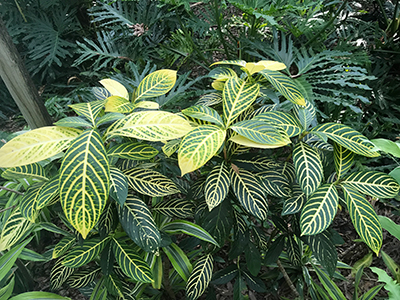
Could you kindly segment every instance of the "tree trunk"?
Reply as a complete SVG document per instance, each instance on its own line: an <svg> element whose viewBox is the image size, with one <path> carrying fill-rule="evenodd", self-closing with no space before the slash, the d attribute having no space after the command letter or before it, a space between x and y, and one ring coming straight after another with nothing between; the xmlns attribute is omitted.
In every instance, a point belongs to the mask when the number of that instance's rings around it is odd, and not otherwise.
<svg viewBox="0 0 400 300"><path fill-rule="evenodd" d="M49 125L52 125L52 120L39 96L36 88L30 76L27 71L23 62L0 16L0 75L7 87L9 91L31 129Z"/></svg>

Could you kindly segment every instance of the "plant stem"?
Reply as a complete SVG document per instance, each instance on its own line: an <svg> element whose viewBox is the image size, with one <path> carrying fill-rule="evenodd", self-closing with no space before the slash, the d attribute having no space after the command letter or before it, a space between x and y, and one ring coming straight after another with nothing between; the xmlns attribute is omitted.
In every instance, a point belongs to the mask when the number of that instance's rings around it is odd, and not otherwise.
<svg viewBox="0 0 400 300"><path fill-rule="evenodd" d="M3 186L0 186L0 190L2 189L7 191L15 193L20 195L24 195L24 194L18 191L11 189L8 188Z"/></svg>
<svg viewBox="0 0 400 300"><path fill-rule="evenodd" d="M2 209L1 208L0 213L2 213L8 210L13 209L17 206L15 205L9 207L8 208Z"/></svg>
<svg viewBox="0 0 400 300"><path fill-rule="evenodd" d="M277 263L278 267L282 273L287 283L294 294L295 294L296 298L300 297L300 296L293 283L289 277L286 271L281 263L279 259L278 258Z"/></svg>
<svg viewBox="0 0 400 300"><path fill-rule="evenodd" d="M382 13L384 17L385 22L385 26L386 28L389 24L389 20L386 13L385 12L383 5L381 0L377 0L378 3L380 7Z"/></svg>

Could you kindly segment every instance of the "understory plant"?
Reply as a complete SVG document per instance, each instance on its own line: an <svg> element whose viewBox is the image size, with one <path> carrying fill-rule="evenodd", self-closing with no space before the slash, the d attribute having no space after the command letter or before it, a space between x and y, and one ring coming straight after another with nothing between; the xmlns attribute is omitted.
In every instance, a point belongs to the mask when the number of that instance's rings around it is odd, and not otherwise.
<svg viewBox="0 0 400 300"><path fill-rule="evenodd" d="M344 123L318 123L313 103L305 97L291 78L279 71L288 68L285 64L274 61L247 62L240 60L219 61L209 74L215 91L200 97L195 104L177 113L160 110L156 100L169 92L176 83L176 71L160 70L147 75L129 94L126 87L113 79L103 79L93 91L98 101L70 105L78 116L61 119L53 126L36 129L17 136L0 149L0 167L7 169L1 175L11 181L29 177L37 180L23 194L12 197L5 205L8 209L1 220L0 251L4 251L25 240L31 232L48 226L43 224L50 213L54 221L52 230L63 235L51 252L55 261L51 276L52 288L56 290L65 283L96 299L180 299L184 290L187 299L197 299L208 289L209 297L213 296L213 286L234 281L233 299L243 299L243 292L249 289L262 293L273 290L264 283L283 276L296 297L318 299L337 293L326 287L331 278L341 278L337 268L345 265L338 261L335 245L338 236L331 225L339 208L347 210L361 239L378 255L382 244L382 227L369 199L392 198L399 193L399 184L387 174L375 171L361 171L355 164L358 156L379 157L372 142ZM280 103L268 104L270 95L276 95ZM216 268L223 261L224 269Z"/></svg>

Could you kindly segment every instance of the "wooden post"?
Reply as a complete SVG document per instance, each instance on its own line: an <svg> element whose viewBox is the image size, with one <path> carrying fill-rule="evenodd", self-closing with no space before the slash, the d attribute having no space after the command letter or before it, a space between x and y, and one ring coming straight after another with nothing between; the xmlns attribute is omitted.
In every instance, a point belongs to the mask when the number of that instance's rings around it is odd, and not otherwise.
<svg viewBox="0 0 400 300"><path fill-rule="evenodd" d="M11 38L6 29L6 28L0 16L0 75L21 112L31 129L50 125L52 124L52 120L43 103L40 99L36 88Z"/></svg>

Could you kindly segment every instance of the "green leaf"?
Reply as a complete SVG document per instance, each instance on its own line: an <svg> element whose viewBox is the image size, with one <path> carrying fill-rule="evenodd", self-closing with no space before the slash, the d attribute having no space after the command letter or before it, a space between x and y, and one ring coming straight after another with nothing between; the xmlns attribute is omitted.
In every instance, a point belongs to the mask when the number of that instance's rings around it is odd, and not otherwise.
<svg viewBox="0 0 400 300"><path fill-rule="evenodd" d="M222 95L219 93L210 93L201 97L195 104L196 105L212 106L218 104L222 102Z"/></svg>
<svg viewBox="0 0 400 300"><path fill-rule="evenodd" d="M396 157L400 157L400 143L396 143L392 141L385 139L380 138L382 139L374 139L370 141L375 145L376 149L373 150L379 150L387 153L392 155Z"/></svg>
<svg viewBox="0 0 400 300"><path fill-rule="evenodd" d="M335 216L337 210L338 202L338 194L335 185L331 184L324 184L316 190L308 200L302 210L300 220L300 224L302 235L314 235L323 232L332 222Z"/></svg>
<svg viewBox="0 0 400 300"><path fill-rule="evenodd" d="M106 99L105 108L105 112L125 113L129 113L133 111L135 107L128 99L118 96L111 96Z"/></svg>
<svg viewBox="0 0 400 300"><path fill-rule="evenodd" d="M108 238L102 240L99 238L92 238L84 241L82 246L75 246L66 256L63 260L62 263L64 266L72 268L77 268L86 264L96 258L100 254L104 247L106 242L108 241Z"/></svg>
<svg viewBox="0 0 400 300"><path fill-rule="evenodd" d="M305 105L300 105L294 104L293 109L303 129L303 130L307 130L314 120L316 115L315 108L309 101L305 100Z"/></svg>
<svg viewBox="0 0 400 300"><path fill-rule="evenodd" d="M54 247L52 257L53 259L58 258L65 254L75 243L75 237L73 236L65 236L67 237L63 237Z"/></svg>
<svg viewBox="0 0 400 300"><path fill-rule="evenodd" d="M182 113L188 116L202 120L213 123L221 127L225 127L222 119L220 116L217 111L216 111L212 108L202 105L195 105L183 110L182 109Z"/></svg>
<svg viewBox="0 0 400 300"><path fill-rule="evenodd" d="M230 130L231 129L239 134L252 141L261 144L277 145L282 146L289 144L291 141L288 135L284 130L264 122L255 120L246 120L244 121L238 122L230 126Z"/></svg>
<svg viewBox="0 0 400 300"><path fill-rule="evenodd" d="M19 259L28 261L39 262L47 262L51 260L51 258L47 256L42 255L32 250L25 248L27 249L23 249L23 250L19 256Z"/></svg>
<svg viewBox="0 0 400 300"><path fill-rule="evenodd" d="M265 69L259 72L259 73L269 81L286 99L291 101L292 103L300 105L305 106L305 99L297 87L291 79L287 76L277 71Z"/></svg>
<svg viewBox="0 0 400 300"><path fill-rule="evenodd" d="M128 182L126 176L118 169L114 167L110 167L110 197L114 199L120 206L123 206L126 200L128 193Z"/></svg>
<svg viewBox="0 0 400 300"><path fill-rule="evenodd" d="M101 214L97 225L98 231L101 239L105 238L117 227L118 223L118 218L117 213L112 202L108 202L105 208Z"/></svg>
<svg viewBox="0 0 400 300"><path fill-rule="evenodd" d="M301 191L294 192L292 197L289 198L285 200L282 211L281 215L283 216L285 215L294 214L300 211L306 201L306 195L299 189Z"/></svg>
<svg viewBox="0 0 400 300"><path fill-rule="evenodd" d="M15 283L15 279L16 278L12 277L9 283L5 286L0 289L0 300L8 300L11 296L13 292Z"/></svg>
<svg viewBox="0 0 400 300"><path fill-rule="evenodd" d="M319 154L313 149L303 142L299 142L295 147L293 151L293 160L296 172L297 180L303 192L308 196L314 193L320 185L323 178L323 169Z"/></svg>
<svg viewBox="0 0 400 300"><path fill-rule="evenodd" d="M232 77L237 77L237 75L231 68L225 67L219 67L213 69L209 72L208 77L212 78L216 80L226 80Z"/></svg>
<svg viewBox="0 0 400 300"><path fill-rule="evenodd" d="M397 282L400 282L400 266L387 254L383 251L381 251L381 255L383 260L385 264L392 274Z"/></svg>
<svg viewBox="0 0 400 300"><path fill-rule="evenodd" d="M291 262L294 266L301 266L302 263L301 260L302 257L300 251L300 247L293 235L288 235L286 241L286 247L288 256Z"/></svg>
<svg viewBox="0 0 400 300"><path fill-rule="evenodd" d="M229 171L224 162L221 163L221 164L214 167L207 177L205 188L205 199L207 203L208 207L210 211L215 207L219 205L225 198L229 192L230 182L230 178Z"/></svg>
<svg viewBox="0 0 400 300"><path fill-rule="evenodd" d="M97 283L94 289L91 294L90 299L91 300L107 300L107 288L106 288L104 283L105 283L104 277L102 277Z"/></svg>
<svg viewBox="0 0 400 300"><path fill-rule="evenodd" d="M99 101L94 101L85 103L81 103L70 105L68 106L70 107L79 115L81 115L85 117L95 126L96 121L95 123L97 117L102 109L103 109L105 101L103 100L97 100Z"/></svg>
<svg viewBox="0 0 400 300"><path fill-rule="evenodd" d="M43 186L38 195L36 201L36 209L41 209L48 205L50 205L55 198L57 195L58 197L59 189L59 175L58 175L54 177Z"/></svg>
<svg viewBox="0 0 400 300"><path fill-rule="evenodd" d="M179 192L179 190L171 179L170 179L158 172L150 169L134 168L123 171L128 181L129 186L136 191L142 194L147 195L153 197L160 197L175 194Z"/></svg>
<svg viewBox="0 0 400 300"><path fill-rule="evenodd" d="M215 273L213 275L211 283L215 285L219 285L226 284L236 277L238 273L238 268L236 264L231 264L223 269L218 271Z"/></svg>
<svg viewBox="0 0 400 300"><path fill-rule="evenodd" d="M193 269L192 265L186 255L179 246L174 243L171 244L171 245L164 247L163 246L163 250L168 257L170 261L174 268L186 283Z"/></svg>
<svg viewBox="0 0 400 300"><path fill-rule="evenodd" d="M126 244L119 241L113 238L113 248L116 260L118 264L121 268L125 275L134 280L145 283L152 282L152 273L149 266L147 264L138 254L136 254L134 250Z"/></svg>
<svg viewBox="0 0 400 300"><path fill-rule="evenodd" d="M144 202L137 197L129 195L123 207L117 206L120 222L125 231L132 240L146 252L154 252L159 248L161 241L161 236L150 211Z"/></svg>
<svg viewBox="0 0 400 300"><path fill-rule="evenodd" d="M182 137L192 129L190 123L183 118L173 113L162 111L143 111L132 113L119 121L107 131L108 138L115 136L123 136L135 138L148 141L161 141L170 140Z"/></svg>
<svg viewBox="0 0 400 300"><path fill-rule="evenodd" d="M22 243L15 246L0 258L0 280L4 280L6 275L10 271L14 264L17 259L24 248L32 239L33 238L30 238Z"/></svg>
<svg viewBox="0 0 400 300"><path fill-rule="evenodd" d="M382 288L383 286L384 288L384 284L383 284L376 286L372 288L361 297L360 300L371 300L375 299L375 297Z"/></svg>
<svg viewBox="0 0 400 300"><path fill-rule="evenodd" d="M261 121L283 129L289 137L297 136L303 131L302 127L293 115L289 113L278 111L270 111L268 112L260 113L253 118L253 120Z"/></svg>
<svg viewBox="0 0 400 300"><path fill-rule="evenodd" d="M339 179L341 179L350 169L353 166L355 153L341 146L340 144L334 143L334 158L335 168L338 180Z"/></svg>
<svg viewBox="0 0 400 300"><path fill-rule="evenodd" d="M339 288L327 274L317 266L313 266L320 281L326 290L332 298L333 299L342 300L346 300L345 296L343 294Z"/></svg>
<svg viewBox="0 0 400 300"><path fill-rule="evenodd" d="M24 217L21 213L19 208L16 208L8 217L6 220L3 220L3 226L1 231L0 240L0 251L3 251L11 247L21 239L26 234L33 228L33 224Z"/></svg>
<svg viewBox="0 0 400 300"><path fill-rule="evenodd" d="M199 298L204 292L209 284L211 280L213 268L213 259L212 255L207 255L202 257L197 261L189 278L186 287L186 300L195 300Z"/></svg>
<svg viewBox="0 0 400 300"><path fill-rule="evenodd" d="M390 176L384 173L375 171L365 171L363 172L358 172L350 174L347 178L342 181L342 183L355 189L364 194L369 195L373 197L380 198L394 198L399 192L400 185Z"/></svg>
<svg viewBox="0 0 400 300"><path fill-rule="evenodd" d="M97 277L101 270L101 268L97 268L93 270L86 270L74 273L72 276L68 278L67 283L71 288L73 288L78 289L86 286L95 281L96 277Z"/></svg>
<svg viewBox="0 0 400 300"><path fill-rule="evenodd" d="M66 117L54 123L54 125L58 126L67 127L77 128L84 127L93 127L93 125L88 122L84 119L80 117Z"/></svg>
<svg viewBox="0 0 400 300"><path fill-rule="evenodd" d="M259 251L256 246L252 243L250 243L252 242L248 243L246 248L245 251L246 265L251 274L255 276L259 273L261 266L261 256Z"/></svg>
<svg viewBox="0 0 400 300"><path fill-rule="evenodd" d="M134 160L147 160L151 159L158 154L158 150L151 146L147 144L143 143L124 143L116 145L107 151L107 155L110 157L115 157Z"/></svg>
<svg viewBox="0 0 400 300"><path fill-rule="evenodd" d="M25 178L29 177L30 178L34 178L38 179L42 181L47 181L48 179L45 174L45 172L42 166L36 163L33 163L28 165L9 168L4 171L1 175L3 178L11 180L16 179Z"/></svg>
<svg viewBox="0 0 400 300"><path fill-rule="evenodd" d="M238 173L233 170L230 171L231 181L231 186L233 191L240 203L246 211L261 220L265 220L267 216L268 208L268 203L262 187L258 182L256 178L248 171L240 169Z"/></svg>
<svg viewBox="0 0 400 300"><path fill-rule="evenodd" d="M60 172L60 201L64 212L67 219L74 228L85 238L93 227L95 226L101 213L105 206L109 193L110 170L107 155L100 134L94 130L86 130L74 142L67 151L62 162Z"/></svg>
<svg viewBox="0 0 400 300"><path fill-rule="evenodd" d="M176 139L174 140L168 141L163 147L162 145L162 150L164 154L168 157L172 156L172 155L178 151L180 144L181 140L180 139Z"/></svg>
<svg viewBox="0 0 400 300"><path fill-rule="evenodd" d="M227 80L224 87L223 92L223 112L225 120L226 127L229 127L236 118L250 106L254 102L257 97L259 93L259 85L255 84L249 84L245 81L237 77L232 77Z"/></svg>
<svg viewBox="0 0 400 300"><path fill-rule="evenodd" d="M214 156L220 149L225 139L226 131L214 125L202 125L189 132L182 140L178 153L178 162L182 173L181 176L198 169Z"/></svg>
<svg viewBox="0 0 400 300"><path fill-rule="evenodd" d="M217 246L219 246L217 242L215 240L208 232L198 225L195 224L188 221L182 220L177 220L170 222L163 226L162 229L165 232L169 234L187 234L191 236L193 236L201 240L208 242Z"/></svg>
<svg viewBox="0 0 400 300"><path fill-rule="evenodd" d="M107 113L102 116L103 117L98 118L96 125L99 126L104 125L102 124L113 122L125 118L125 115L120 113Z"/></svg>
<svg viewBox="0 0 400 300"><path fill-rule="evenodd" d="M41 300L71 300L71 298L63 297L53 293L45 292L25 292L27 293L20 294L8 300L36 300L34 299Z"/></svg>
<svg viewBox="0 0 400 300"><path fill-rule="evenodd" d="M393 300L400 299L400 285L396 282L383 270L376 267L370 267L371 270L378 275L379 279L377 280L380 282L384 282L385 284L384 288L388 291L389 299L389 300Z"/></svg>
<svg viewBox="0 0 400 300"><path fill-rule="evenodd" d="M52 269L51 270L50 279L50 283L52 290L55 290L61 287L68 278L73 274L75 270L74 268L70 268L63 265L62 262L64 258L62 257L56 261Z"/></svg>
<svg viewBox="0 0 400 300"><path fill-rule="evenodd" d="M6 168L20 166L38 162L51 157L59 153L68 148L72 141L79 135L81 131L76 129L56 126L50 127L43 127L29 131L14 138L10 141L0 148L0 156L1 158L0 167Z"/></svg>
<svg viewBox="0 0 400 300"><path fill-rule="evenodd" d="M383 238L382 235L382 229L378 218L373 208L369 202L356 190L350 186L344 185L342 187L343 191L348 210L354 226L357 232L365 243L377 254L378 254L381 247Z"/></svg>
<svg viewBox="0 0 400 300"><path fill-rule="evenodd" d="M288 197L290 192L290 186L286 176L282 175L279 171L272 170L268 170L257 174L257 177L261 178L261 182L263 185L265 192L270 195L280 198L284 197Z"/></svg>
<svg viewBox="0 0 400 300"><path fill-rule="evenodd" d="M374 146L367 138L356 131L350 127L346 125L338 123L325 123L315 126L311 131L311 133L322 133L335 142L355 153L361 155L368 157L378 157L379 153L373 150Z"/></svg>
<svg viewBox="0 0 400 300"><path fill-rule="evenodd" d="M188 218L193 216L194 209L194 205L189 201L181 199L172 199L170 200L164 200L160 202L155 206L153 207L153 211L172 218L182 218L180 219Z"/></svg>
<svg viewBox="0 0 400 300"><path fill-rule="evenodd" d="M30 186L20 201L20 204L19 204L22 215L28 220L33 223L34 223L37 217L39 211L37 209L37 198L43 187L43 185L41 184L37 184Z"/></svg>
<svg viewBox="0 0 400 300"><path fill-rule="evenodd" d="M165 94L172 89L175 84L176 80L176 71L166 69L158 70L146 76L140 83L136 91L136 100L146 98L152 98L160 96Z"/></svg>
<svg viewBox="0 0 400 300"><path fill-rule="evenodd" d="M399 240L400 240L400 225L397 224L392 220L387 217L379 215L377 216L382 227Z"/></svg>

